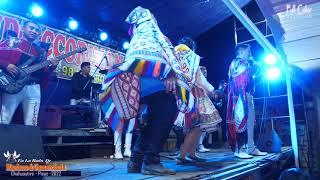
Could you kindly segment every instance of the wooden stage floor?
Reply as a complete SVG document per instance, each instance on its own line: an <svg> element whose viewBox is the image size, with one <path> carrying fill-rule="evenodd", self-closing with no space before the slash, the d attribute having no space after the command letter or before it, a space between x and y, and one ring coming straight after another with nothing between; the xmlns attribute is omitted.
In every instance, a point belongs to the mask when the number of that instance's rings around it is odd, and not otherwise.
<svg viewBox="0 0 320 180"><path fill-rule="evenodd" d="M60 161L57 162L66 164L68 169L72 171L81 171L81 177L61 177L57 178L51 177L47 177L44 179L87 179L94 180L105 179L119 180L158 179L166 179L164 180L173 179L237 179L254 174L261 176L262 169L280 161L280 159L285 159L292 156L292 151L290 147L282 147L282 153L277 154L273 153L263 157L255 157L252 159L246 160L242 160L234 157L230 149L214 149L207 153L199 153L200 156L208 159L208 162L196 164L197 165L177 165L176 162L172 156L168 156L168 153L161 153L163 165L176 171L177 175L167 176L155 176L127 173L127 159L121 160L117 160L106 158L94 158Z"/></svg>

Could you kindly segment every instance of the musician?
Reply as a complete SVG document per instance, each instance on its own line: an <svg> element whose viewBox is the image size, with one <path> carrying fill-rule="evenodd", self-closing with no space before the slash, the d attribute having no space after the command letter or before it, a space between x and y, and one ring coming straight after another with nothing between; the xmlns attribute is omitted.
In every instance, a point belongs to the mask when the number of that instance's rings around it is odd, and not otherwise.
<svg viewBox="0 0 320 180"><path fill-rule="evenodd" d="M229 70L229 88L227 110L227 122L229 143L236 157L246 159L251 158L254 156L263 156L267 154L266 152L261 152L254 144L254 130L255 112L253 100L254 88L254 80L253 76L257 68L257 63L252 60L251 52L249 44L241 44L236 47L236 57L231 63Z"/></svg>
<svg viewBox="0 0 320 180"><path fill-rule="evenodd" d="M83 62L81 65L81 70L73 75L72 79L71 80L72 89L71 90L71 96L70 105L73 105L90 103L90 96L92 84L93 77L91 76L90 75L90 70L91 70L89 62Z"/></svg>
<svg viewBox="0 0 320 180"><path fill-rule="evenodd" d="M27 21L22 25L21 29L23 36L21 39L15 38L6 39L0 43L0 49L7 51L1 51L0 62L0 67L3 71L8 73L13 76L19 76L19 71L18 66L23 64L29 62L28 66L36 64L46 60L46 51L37 45L38 38L40 34L40 26L36 23L31 21ZM22 103L23 112L24 116L24 124L27 125L36 126L39 112L40 104L40 85L49 75L55 68L58 63L57 59L48 59L51 63L51 67L44 68L31 74L31 78L19 93L14 94L2 93L1 96L2 103L1 108L1 124L10 124L13 116L19 104ZM22 58L22 55L28 55L28 57L35 57L31 63L30 58ZM22 51L17 51L16 49L20 49Z"/></svg>

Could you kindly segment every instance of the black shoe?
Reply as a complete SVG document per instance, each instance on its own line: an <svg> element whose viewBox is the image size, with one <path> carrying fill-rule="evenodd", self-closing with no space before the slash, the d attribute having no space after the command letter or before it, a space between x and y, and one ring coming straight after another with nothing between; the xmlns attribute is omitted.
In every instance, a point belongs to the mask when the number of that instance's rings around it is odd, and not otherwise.
<svg viewBox="0 0 320 180"><path fill-rule="evenodd" d="M187 157L194 161L199 162L206 162L207 160L203 158L201 158L197 156L192 156L188 155Z"/></svg>
<svg viewBox="0 0 320 180"><path fill-rule="evenodd" d="M129 160L127 165L127 169L128 173L141 173L142 163L142 162L140 163L134 162L131 160Z"/></svg>
<svg viewBox="0 0 320 180"><path fill-rule="evenodd" d="M175 175L176 173L175 171L165 168L161 163L157 164L151 164L147 165L144 163L143 163L141 171L142 174L147 175L155 175L159 176L170 175Z"/></svg>
<svg viewBox="0 0 320 180"><path fill-rule="evenodd" d="M177 157L176 160L177 164L180 165L194 164L195 162L195 161L187 157L185 158Z"/></svg>

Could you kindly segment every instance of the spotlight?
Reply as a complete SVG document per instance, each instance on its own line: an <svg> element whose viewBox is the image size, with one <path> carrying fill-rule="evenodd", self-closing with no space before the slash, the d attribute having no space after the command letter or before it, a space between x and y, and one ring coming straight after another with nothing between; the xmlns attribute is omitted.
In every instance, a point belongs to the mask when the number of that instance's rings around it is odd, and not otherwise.
<svg viewBox="0 0 320 180"><path fill-rule="evenodd" d="M277 61L274 55L273 54L269 54L265 56L264 60L265 64L272 65L276 64L276 60Z"/></svg>
<svg viewBox="0 0 320 180"><path fill-rule="evenodd" d="M129 42L125 41L123 44L123 49L125 49L125 50L129 48Z"/></svg>
<svg viewBox="0 0 320 180"><path fill-rule="evenodd" d="M78 27L78 22L75 20L71 18L70 18L68 22L68 27L72 30L76 30Z"/></svg>
<svg viewBox="0 0 320 180"><path fill-rule="evenodd" d="M268 68L266 72L266 78L269 80L274 80L278 79L281 73L280 69L277 67L270 67L272 68Z"/></svg>
<svg viewBox="0 0 320 180"><path fill-rule="evenodd" d="M102 31L102 33L101 31L99 36L101 41L106 41L108 38L108 34L107 33Z"/></svg>
<svg viewBox="0 0 320 180"><path fill-rule="evenodd" d="M30 10L31 14L35 17L41 17L43 15L43 11L42 7L41 7L37 4L32 4L30 8Z"/></svg>

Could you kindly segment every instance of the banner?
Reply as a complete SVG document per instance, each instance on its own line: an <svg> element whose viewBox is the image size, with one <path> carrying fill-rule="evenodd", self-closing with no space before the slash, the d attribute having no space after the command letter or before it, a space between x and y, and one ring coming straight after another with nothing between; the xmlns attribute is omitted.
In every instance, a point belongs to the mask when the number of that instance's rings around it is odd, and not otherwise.
<svg viewBox="0 0 320 180"><path fill-rule="evenodd" d="M124 62L125 54L121 52L98 44L73 35L69 33L59 30L42 25L40 25L41 31L41 35L38 40L44 42L51 44L48 54L48 58L56 57L63 54L67 53L80 47L86 47L87 51L73 55L60 62L55 72L57 77L65 79L71 79L74 73L79 71L81 63L86 61L91 63L91 73L92 75L101 61L100 69L106 69L111 66L119 63ZM9 30L16 32L19 38L22 37L21 27L27 19L22 17L3 12L0 12L0 30L1 40L3 40L5 32ZM94 76L94 83L102 83L104 79L104 75L99 73L99 68Z"/></svg>

